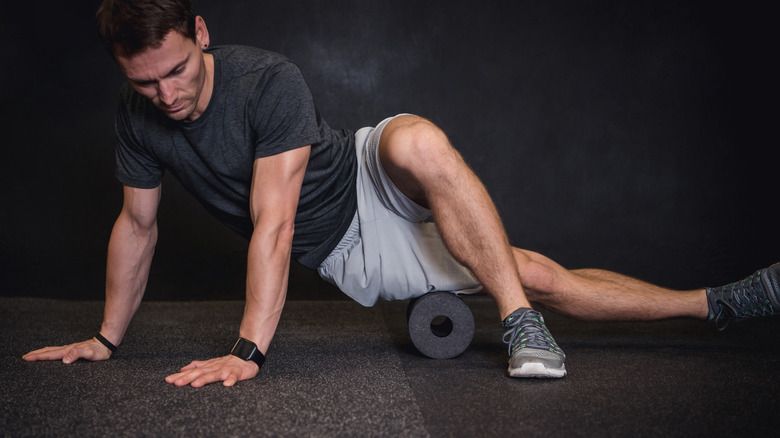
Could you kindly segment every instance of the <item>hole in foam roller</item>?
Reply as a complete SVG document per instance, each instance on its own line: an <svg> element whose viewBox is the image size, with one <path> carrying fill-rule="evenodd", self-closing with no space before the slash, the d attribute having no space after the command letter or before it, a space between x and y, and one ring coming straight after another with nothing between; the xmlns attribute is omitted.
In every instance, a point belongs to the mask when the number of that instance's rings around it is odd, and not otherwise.
<svg viewBox="0 0 780 438"><path fill-rule="evenodd" d="M453 324L451 319L445 316L441 315L434 318L431 322L430 326L433 334L438 337L447 337L452 333L453 329Z"/></svg>

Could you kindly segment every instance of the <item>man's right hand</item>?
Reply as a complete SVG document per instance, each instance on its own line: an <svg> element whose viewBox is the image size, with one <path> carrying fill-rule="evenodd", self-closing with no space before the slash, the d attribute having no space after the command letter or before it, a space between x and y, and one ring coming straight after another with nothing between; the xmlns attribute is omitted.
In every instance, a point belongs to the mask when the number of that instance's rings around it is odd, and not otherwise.
<svg viewBox="0 0 780 438"><path fill-rule="evenodd" d="M94 338L83 342L71 344L63 346L50 347L46 347L27 353L22 358L27 361L50 360L62 360L63 363L68 364L72 363L79 359L83 359L92 361L105 360L111 357L112 352L105 346L96 339Z"/></svg>

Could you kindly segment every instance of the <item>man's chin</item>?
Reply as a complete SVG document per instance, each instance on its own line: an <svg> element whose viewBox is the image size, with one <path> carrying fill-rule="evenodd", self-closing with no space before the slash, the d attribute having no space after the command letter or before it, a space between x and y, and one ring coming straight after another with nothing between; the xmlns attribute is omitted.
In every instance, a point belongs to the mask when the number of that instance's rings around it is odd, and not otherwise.
<svg viewBox="0 0 780 438"><path fill-rule="evenodd" d="M167 117L171 119L176 121L180 121L187 120L192 113L191 111L187 111L187 107L185 106L178 109L172 111L164 108L159 108Z"/></svg>
<svg viewBox="0 0 780 438"><path fill-rule="evenodd" d="M183 121L187 120L187 115L182 113L167 113L166 111L166 116L171 119L175 121Z"/></svg>

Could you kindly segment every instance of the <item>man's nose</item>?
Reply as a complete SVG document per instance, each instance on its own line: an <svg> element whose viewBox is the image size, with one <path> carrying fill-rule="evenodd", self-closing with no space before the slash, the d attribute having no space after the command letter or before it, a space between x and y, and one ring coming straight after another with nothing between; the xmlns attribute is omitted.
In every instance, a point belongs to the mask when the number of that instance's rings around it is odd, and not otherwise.
<svg viewBox="0 0 780 438"><path fill-rule="evenodd" d="M175 88L172 83L168 80L162 80L158 82L158 97L163 104L170 106L174 104L175 100Z"/></svg>

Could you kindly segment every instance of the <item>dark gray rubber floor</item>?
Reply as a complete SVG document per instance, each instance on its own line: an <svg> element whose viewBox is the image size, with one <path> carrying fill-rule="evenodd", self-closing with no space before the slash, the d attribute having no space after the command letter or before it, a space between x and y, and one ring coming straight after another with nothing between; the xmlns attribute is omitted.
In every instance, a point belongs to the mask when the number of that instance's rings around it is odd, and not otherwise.
<svg viewBox="0 0 780 438"><path fill-rule="evenodd" d="M487 297L466 298L475 315L476 333L470 349L453 360L426 359L413 348L406 330L406 302L384 303L368 309L348 301L289 301L260 377L228 389L215 384L200 389L172 387L163 382L164 377L192 360L224 354L235 339L244 303L238 301L172 302L144 302L117 354L109 361L97 363L25 363L20 357L32 348L90 338L100 326L103 303L19 298L0 298L0 371L0 429L4 436L559 436L749 436L773 434L780 424L776 402L780 381L780 318L742 322L721 333L709 324L692 321L598 324L577 322L545 312L549 327L567 354L568 378L552 381L510 379L505 376L506 352L495 306Z"/></svg>

